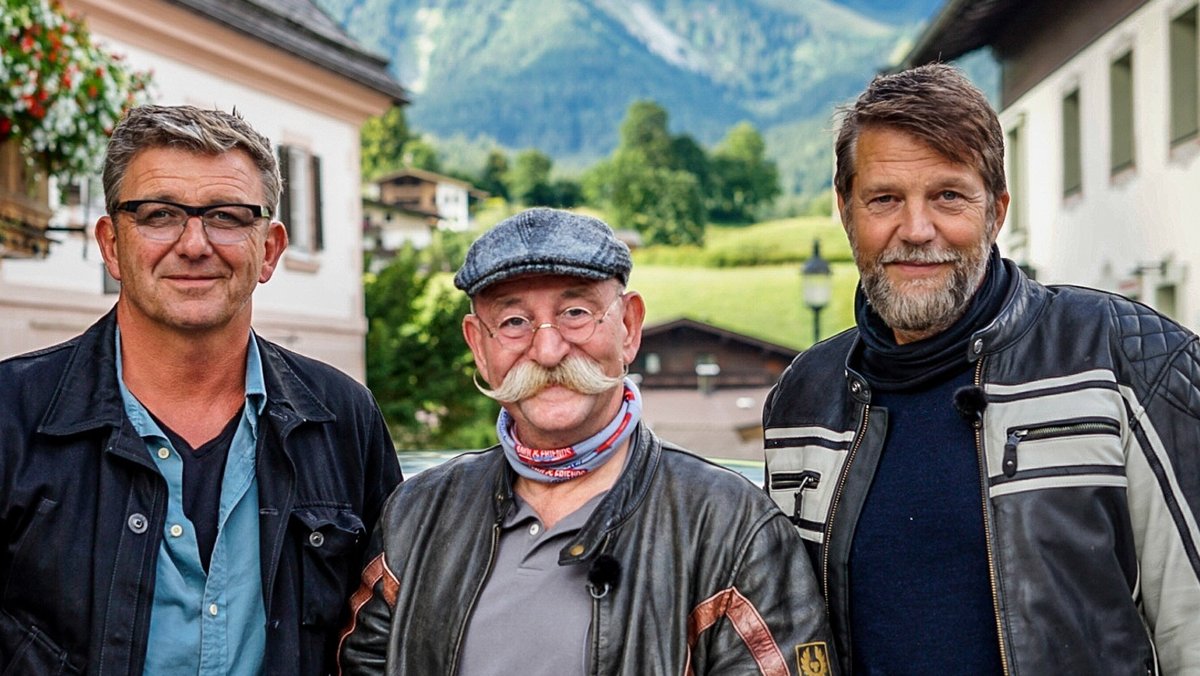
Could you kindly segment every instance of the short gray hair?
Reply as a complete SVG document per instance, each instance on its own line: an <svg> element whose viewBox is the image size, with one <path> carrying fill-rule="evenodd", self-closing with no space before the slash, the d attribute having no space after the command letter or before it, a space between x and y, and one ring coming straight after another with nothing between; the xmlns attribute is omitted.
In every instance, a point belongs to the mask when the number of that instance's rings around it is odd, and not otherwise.
<svg viewBox="0 0 1200 676"><path fill-rule="evenodd" d="M144 149L165 147L176 148L198 153L217 155L240 149L249 155L260 173L266 206L274 210L282 191L282 181L277 161L269 139L252 128L237 112L227 113L217 110L205 110L190 106L143 105L131 109L115 128L108 145L103 170L103 185L107 212L111 215L115 213L124 176L134 157Z"/></svg>

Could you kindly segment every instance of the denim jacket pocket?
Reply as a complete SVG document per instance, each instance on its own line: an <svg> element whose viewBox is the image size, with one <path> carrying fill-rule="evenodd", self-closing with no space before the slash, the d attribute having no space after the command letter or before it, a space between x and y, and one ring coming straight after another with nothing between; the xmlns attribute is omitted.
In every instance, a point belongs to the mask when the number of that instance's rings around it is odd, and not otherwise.
<svg viewBox="0 0 1200 676"><path fill-rule="evenodd" d="M360 554L365 536L365 527L359 515L348 507L319 505L297 507L292 513L292 525L301 549L301 571L303 588L301 608L301 620L303 625L327 627L338 623L347 605L347 600L359 573Z"/></svg>
<svg viewBox="0 0 1200 676"><path fill-rule="evenodd" d="M24 676L34 674L41 676L69 676L77 675L82 672L69 663L67 652L61 648L48 636L36 627L19 622L5 611L0 610L0 676Z"/></svg>

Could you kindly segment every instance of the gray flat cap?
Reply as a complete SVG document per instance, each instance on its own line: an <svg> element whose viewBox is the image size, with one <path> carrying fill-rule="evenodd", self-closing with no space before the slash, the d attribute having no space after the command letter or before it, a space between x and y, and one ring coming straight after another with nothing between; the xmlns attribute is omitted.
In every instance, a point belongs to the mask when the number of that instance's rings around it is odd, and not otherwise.
<svg viewBox="0 0 1200 676"><path fill-rule="evenodd" d="M469 248L464 263L455 275L454 284L471 296L496 283L525 274L555 274L598 280L616 278L626 284L632 263L628 247L617 239L609 226L599 219L562 210L546 208L532 208L505 219L479 237Z"/></svg>

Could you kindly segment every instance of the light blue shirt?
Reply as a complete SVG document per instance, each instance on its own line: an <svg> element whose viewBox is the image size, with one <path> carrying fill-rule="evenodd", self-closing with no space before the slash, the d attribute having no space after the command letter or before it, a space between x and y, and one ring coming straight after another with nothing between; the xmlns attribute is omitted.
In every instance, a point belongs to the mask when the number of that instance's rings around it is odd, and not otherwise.
<svg viewBox="0 0 1200 676"><path fill-rule="evenodd" d="M229 450L222 481L218 519L218 531L207 575L202 566L194 527L184 513L182 483L183 463L173 445L143 405L124 387L119 328L117 332L117 375L126 414L146 445L167 485L167 511L158 556L155 585L144 674L150 675L249 676L261 674L266 638L259 547L258 494L255 467L259 416L265 407L266 395L261 360L253 335L249 336L245 383L246 401Z"/></svg>

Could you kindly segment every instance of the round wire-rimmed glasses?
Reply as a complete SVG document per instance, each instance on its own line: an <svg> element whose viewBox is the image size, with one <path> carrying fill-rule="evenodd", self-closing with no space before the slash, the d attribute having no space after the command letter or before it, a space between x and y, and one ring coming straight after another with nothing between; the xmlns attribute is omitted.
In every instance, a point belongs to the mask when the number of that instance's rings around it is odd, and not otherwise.
<svg viewBox="0 0 1200 676"><path fill-rule="evenodd" d="M593 337L598 326L603 323L616 302L624 298L624 294L616 296L606 307L605 311L599 315L584 306L574 306L564 309L555 316L555 321L536 324L528 316L518 313L507 315L500 319L495 328L491 327L477 314L475 315L490 337L497 340L504 349L515 352L524 352L532 343L534 335L542 329L554 328L566 342L577 345L585 343Z"/></svg>

